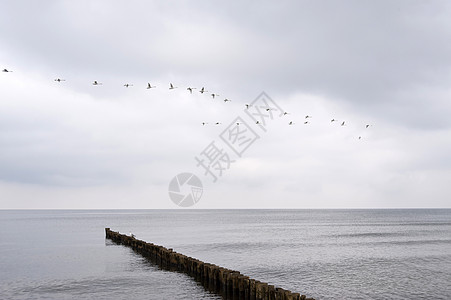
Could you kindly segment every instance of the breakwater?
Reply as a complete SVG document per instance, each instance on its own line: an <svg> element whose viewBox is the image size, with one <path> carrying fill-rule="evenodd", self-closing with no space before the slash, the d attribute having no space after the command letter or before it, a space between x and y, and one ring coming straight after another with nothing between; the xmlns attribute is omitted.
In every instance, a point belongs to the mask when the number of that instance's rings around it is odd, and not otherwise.
<svg viewBox="0 0 451 300"><path fill-rule="evenodd" d="M158 265L162 268L187 274L202 284L204 287L221 295L226 299L253 300L314 300L303 295L270 285L250 278L237 271L231 270L212 264L203 262L199 260L176 252L172 249L168 249L162 246L136 239L132 236L129 236L112 231L105 227L106 237L116 243L130 247L134 250Z"/></svg>

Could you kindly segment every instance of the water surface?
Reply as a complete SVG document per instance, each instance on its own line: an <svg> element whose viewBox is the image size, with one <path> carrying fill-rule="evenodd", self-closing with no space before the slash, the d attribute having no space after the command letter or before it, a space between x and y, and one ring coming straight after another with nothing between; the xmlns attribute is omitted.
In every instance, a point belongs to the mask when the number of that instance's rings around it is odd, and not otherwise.
<svg viewBox="0 0 451 300"><path fill-rule="evenodd" d="M401 299L412 298L451 299L451 210L417 210L53 210L8 210L0 211L0 299L11 299L221 299L206 290L185 274L161 270L130 249L105 240L104 228L109 227L113 230L128 234L132 232L137 238L165 246L183 254L238 271L253 278L318 299Z"/></svg>

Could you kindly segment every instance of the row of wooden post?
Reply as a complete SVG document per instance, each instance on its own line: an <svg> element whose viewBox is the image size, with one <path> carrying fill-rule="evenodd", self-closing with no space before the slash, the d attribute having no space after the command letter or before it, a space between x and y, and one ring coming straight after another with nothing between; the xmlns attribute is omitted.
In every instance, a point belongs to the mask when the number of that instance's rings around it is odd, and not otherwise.
<svg viewBox="0 0 451 300"><path fill-rule="evenodd" d="M298 293L294 293L250 278L241 274L237 271L231 270L208 263L203 262L197 259L183 255L165 247L146 242L117 232L111 231L110 228L105 228L106 234L106 238L110 239L116 243L131 247L135 251L148 258L163 268L171 270L185 273L193 277L209 290L221 294L225 299L262 300L314 300Z"/></svg>

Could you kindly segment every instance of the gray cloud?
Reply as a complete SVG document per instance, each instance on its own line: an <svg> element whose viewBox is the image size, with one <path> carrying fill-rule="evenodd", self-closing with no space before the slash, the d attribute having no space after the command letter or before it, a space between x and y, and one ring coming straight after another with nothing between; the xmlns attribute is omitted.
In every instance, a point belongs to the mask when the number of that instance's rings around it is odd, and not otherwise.
<svg viewBox="0 0 451 300"><path fill-rule="evenodd" d="M197 170L194 159L210 141L215 139L230 121L263 90L292 114L276 124L235 168L223 180L223 185L209 185L213 192L226 190L225 186L236 187L237 196L249 188L271 205L270 196L277 193L269 188L270 183L288 198L280 206L311 205L291 200L301 194L309 195L321 206L335 205L336 201L328 202L336 190L344 206L358 205L358 200L345 200L362 196L362 206L371 206L382 198L392 199L413 197L411 190L429 191L430 187L421 189L416 180L424 176L437 179L437 205L449 191L439 178L449 176L450 91L451 42L448 37L451 29L450 6L446 1L287 1L231 2L209 1L128 1L4 1L0 13L0 67L14 69L14 73L1 73L0 82L0 180L5 183L4 191L13 196L18 191L7 184L35 184L45 187L93 188L115 184L126 187L147 182L160 193L175 171ZM205 87L222 95L216 103L206 95L187 95L186 86ZM346 128L330 128L330 117L347 121ZM309 127L303 125L306 113L314 116ZM147 81L159 86L151 92L145 89ZM53 78L66 78L66 82L55 86ZM227 207L224 197L218 192L219 205ZM175 91L168 91L169 81L180 87ZM296 121L296 126L286 129L288 120ZM232 99L226 106L219 102L225 97ZM92 87L93 80L102 81L102 86ZM363 136L363 143L355 144L357 136ZM134 83L133 88L123 88L124 83ZM366 123L373 124L369 131L363 128ZM216 121L223 123L221 127L211 126ZM101 195L106 192L100 188L94 194ZM46 189L38 189L45 199ZM210 122L209 126L200 126L201 122ZM392 202L383 200L382 207ZM146 206L137 200L136 206Z"/></svg>

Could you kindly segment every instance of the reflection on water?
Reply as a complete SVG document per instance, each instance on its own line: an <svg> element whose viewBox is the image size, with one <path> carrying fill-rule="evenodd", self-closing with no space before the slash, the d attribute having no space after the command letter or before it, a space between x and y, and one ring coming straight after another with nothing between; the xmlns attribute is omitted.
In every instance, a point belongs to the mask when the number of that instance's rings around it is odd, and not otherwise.
<svg viewBox="0 0 451 300"><path fill-rule="evenodd" d="M42 298L63 299L220 299L218 295L211 294L185 274L162 270L130 249L105 240L104 227L127 234L132 231L138 238L171 248L180 253L235 270L256 279L319 299L393 299L422 298L451 299L451 214L451 210L159 210L81 211L0 211L0 299Z"/></svg>

